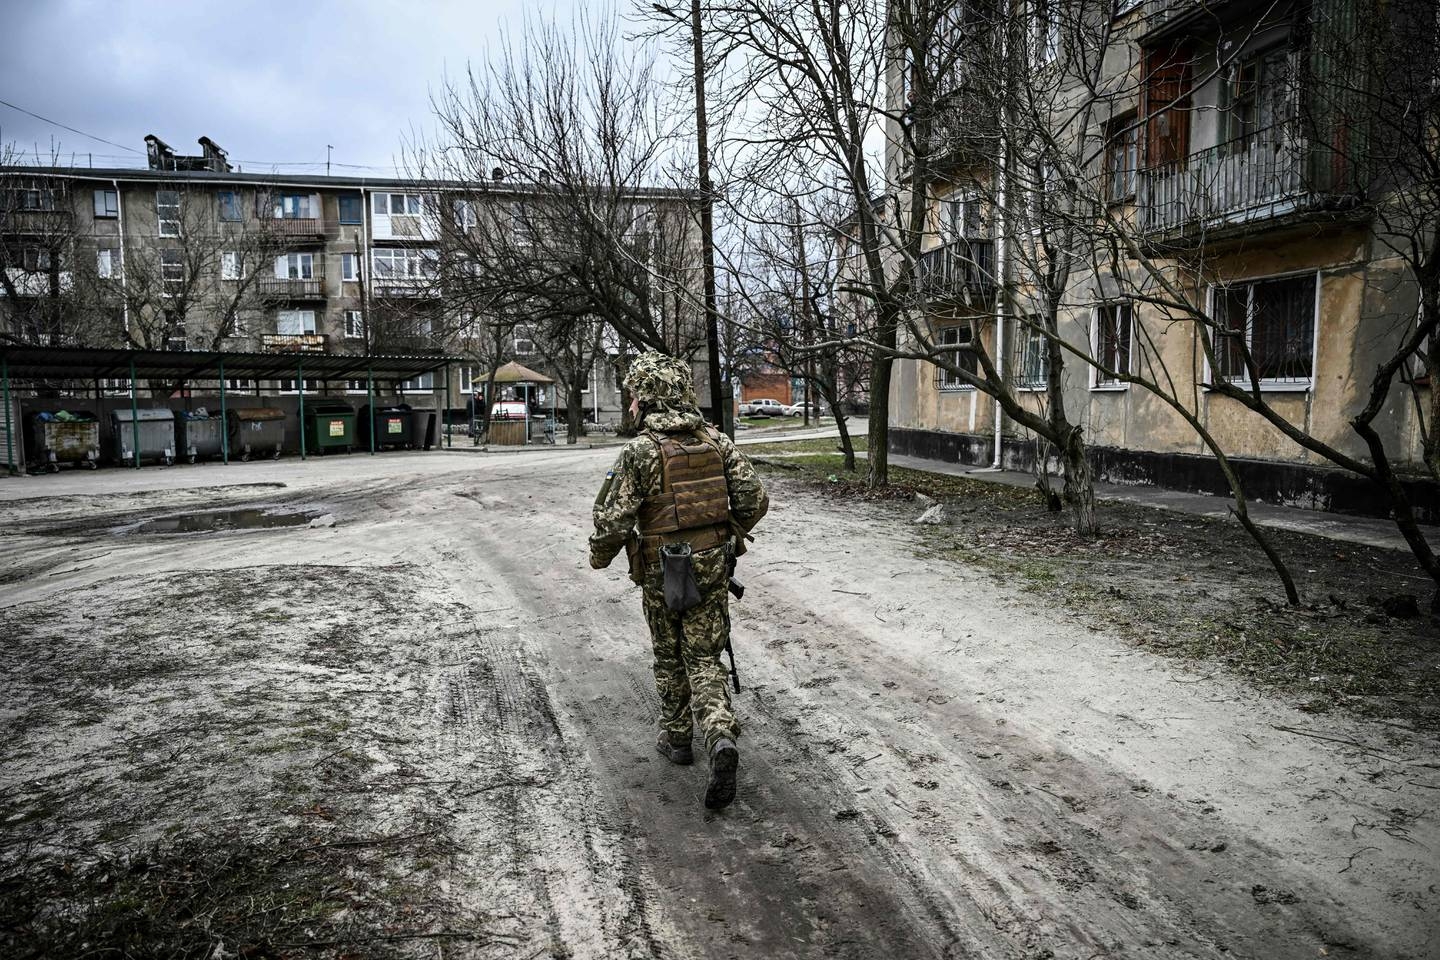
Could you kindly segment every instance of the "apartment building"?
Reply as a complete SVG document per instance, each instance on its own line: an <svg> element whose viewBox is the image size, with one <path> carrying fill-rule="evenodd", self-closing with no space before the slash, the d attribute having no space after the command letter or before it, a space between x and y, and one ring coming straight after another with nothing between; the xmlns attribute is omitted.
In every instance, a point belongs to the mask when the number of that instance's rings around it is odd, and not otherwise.
<svg viewBox="0 0 1440 960"><path fill-rule="evenodd" d="M1059 400L1080 427L1100 478L1226 493L1227 487L1199 433L1170 399L1180 403L1239 466L1250 494L1274 501L1338 509L1374 510L1384 499L1220 389L1226 382L1254 392L1282 419L1343 456L1366 462L1372 451L1350 422L1368 402L1373 374L1415 331L1417 285L1393 199L1408 190L1405 171L1379 164L1386 120L1365 85L1382 83L1374 47L1416 23L1436 34L1434 5L1397 3L1372 11L1355 0L1265 4L1155 0L1102 5L1049 2L957 4L955 43L975 44L991 64L1025 58L1024 68L1004 73L1016 87L959 68L941 84L946 113L933 125L927 233L912 275L925 338L936 349L980 342L1026 407L1041 413L1058 398L1047 389L1046 309L1065 348ZM974 351L955 350L948 370L918 359L897 362L891 393L892 449L968 463L1028 468L1051 454L954 367L978 376ZM1392 458L1421 470L1431 406L1429 387L1416 357L1407 360L1374 423ZM1036 149L1019 126L1034 121L1036 100L1079 126L1054 125L1063 142ZM903 104L908 80L903 64L890 74L894 103ZM902 173L909 159L893 130L888 165ZM1071 264L1059 287L1046 287L1047 269L1064 256ZM1156 382L1160 392L1133 383L1132 376ZM1440 502L1431 490L1422 496L1432 511ZM1409 224L1423 244L1424 224Z"/></svg>
<svg viewBox="0 0 1440 960"><path fill-rule="evenodd" d="M0 169L0 331L23 342L141 347L145 349L353 354L463 353L479 307L463 281L476 270L460 250L483 216L509 217L511 205L526 201L527 187L496 182L481 185L350 176L301 176L243 172L210 138L200 138L201 153L187 157L150 135L145 169L12 167ZM609 337L581 395L588 413L607 419L619 418L620 397L610 359L620 347ZM521 320L497 352L545 372L530 325ZM486 379L479 367L456 369L448 404L459 407ZM662 206L688 223L688 200L677 191L654 191L636 199L636 206ZM398 385L400 392L432 393L444 386L430 376ZM233 386L294 393L294 381ZM328 388L365 391L364 380ZM323 388L307 381L306 392Z"/></svg>

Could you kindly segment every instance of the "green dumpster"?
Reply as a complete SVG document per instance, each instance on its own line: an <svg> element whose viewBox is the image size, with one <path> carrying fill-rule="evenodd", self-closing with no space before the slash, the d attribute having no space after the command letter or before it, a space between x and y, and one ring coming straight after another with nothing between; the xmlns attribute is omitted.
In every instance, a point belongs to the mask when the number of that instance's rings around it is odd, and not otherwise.
<svg viewBox="0 0 1440 960"><path fill-rule="evenodd" d="M308 425L307 446L321 453L339 449L349 454L356 441L356 412L346 403L320 403L307 408Z"/></svg>

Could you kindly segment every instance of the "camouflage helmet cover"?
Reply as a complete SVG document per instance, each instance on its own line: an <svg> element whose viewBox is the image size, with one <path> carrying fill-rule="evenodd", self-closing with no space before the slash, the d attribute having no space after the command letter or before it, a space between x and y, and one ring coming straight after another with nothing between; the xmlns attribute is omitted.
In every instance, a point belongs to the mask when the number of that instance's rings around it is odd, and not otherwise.
<svg viewBox="0 0 1440 960"><path fill-rule="evenodd" d="M672 407L695 407L699 405L694 390L692 374L689 365L683 361L656 351L651 351L641 355L632 362L624 379L625 388L642 403L657 403Z"/></svg>

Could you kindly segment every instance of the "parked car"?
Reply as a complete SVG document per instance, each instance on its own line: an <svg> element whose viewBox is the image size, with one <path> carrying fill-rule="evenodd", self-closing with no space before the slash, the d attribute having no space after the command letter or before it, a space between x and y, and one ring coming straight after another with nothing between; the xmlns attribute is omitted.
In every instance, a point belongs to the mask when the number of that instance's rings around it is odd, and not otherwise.
<svg viewBox="0 0 1440 960"><path fill-rule="evenodd" d="M760 416L780 416L784 415L785 406L775 399L771 398L762 398L743 402L740 407L740 415L753 417Z"/></svg>
<svg viewBox="0 0 1440 960"><path fill-rule="evenodd" d="M783 415L789 417L800 418L805 416L805 409L806 405L803 401L783 407ZM809 414L812 419L818 418L824 415L823 410L818 404L812 403L808 406L810 407Z"/></svg>

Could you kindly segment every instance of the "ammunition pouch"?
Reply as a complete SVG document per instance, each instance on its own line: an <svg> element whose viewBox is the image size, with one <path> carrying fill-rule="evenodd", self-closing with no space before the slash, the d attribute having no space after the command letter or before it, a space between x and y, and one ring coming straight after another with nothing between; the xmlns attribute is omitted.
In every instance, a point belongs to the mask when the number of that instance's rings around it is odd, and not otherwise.
<svg viewBox="0 0 1440 960"><path fill-rule="evenodd" d="M689 543L680 542L663 545L660 549L660 559L663 575L663 596L667 609L674 614L682 614L701 603L701 596L692 565L692 550Z"/></svg>
<svg viewBox="0 0 1440 960"><path fill-rule="evenodd" d="M645 578L645 562L640 537L633 532L627 537L624 545L627 558L628 574L629 578L634 584L643 586Z"/></svg>

